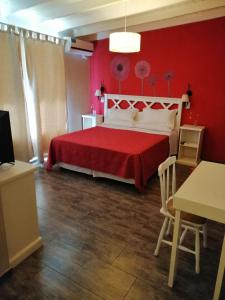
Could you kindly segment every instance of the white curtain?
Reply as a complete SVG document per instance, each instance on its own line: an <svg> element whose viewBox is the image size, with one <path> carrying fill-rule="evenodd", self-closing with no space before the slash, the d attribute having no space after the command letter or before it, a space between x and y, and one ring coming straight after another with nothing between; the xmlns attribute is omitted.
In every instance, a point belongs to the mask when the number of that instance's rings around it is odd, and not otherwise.
<svg viewBox="0 0 225 300"><path fill-rule="evenodd" d="M55 136L65 133L67 121L66 108L65 70L64 65L64 41L56 38L34 33L6 25L0 23L0 55L1 61L0 84L0 109L9 110L10 115L15 156L18 160L28 161L34 157L38 158L41 163L48 151L50 140Z"/></svg>
<svg viewBox="0 0 225 300"><path fill-rule="evenodd" d="M64 56L64 48L61 43L57 44L49 41L44 41L37 39L25 38L21 40L22 42L22 53L24 53L23 61L24 83L26 90L26 95L28 106L28 111L33 111L32 119L30 123L33 130L32 135L32 140L34 148L35 156L37 156L39 161L43 161L45 155L48 151L50 140L55 136L62 134L66 132L67 117L66 110L66 94L65 79ZM32 121L35 123L32 127Z"/></svg>
<svg viewBox="0 0 225 300"><path fill-rule="evenodd" d="M8 110L10 113L11 126L14 148L14 153L16 159L24 161L28 161L33 156L32 149L30 141L30 136L28 133L26 106L24 96L22 79L20 59L19 42L19 37L13 33L5 31L0 31L0 56L1 60L0 85L0 108L4 110Z"/></svg>

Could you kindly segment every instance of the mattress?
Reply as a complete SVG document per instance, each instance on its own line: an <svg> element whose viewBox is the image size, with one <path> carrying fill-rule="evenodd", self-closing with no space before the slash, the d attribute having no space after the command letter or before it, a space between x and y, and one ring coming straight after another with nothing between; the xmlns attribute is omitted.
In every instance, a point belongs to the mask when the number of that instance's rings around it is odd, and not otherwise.
<svg viewBox="0 0 225 300"><path fill-rule="evenodd" d="M78 167L108 174L126 179L133 179L136 187L142 192L150 176L157 171L159 164L167 158L170 152L169 141L169 136L165 134L142 132L134 130L117 128L112 128L101 126L91 128L67 134L57 137L52 140L50 145L47 165L47 169L50 170L52 166L58 163L73 165Z"/></svg>

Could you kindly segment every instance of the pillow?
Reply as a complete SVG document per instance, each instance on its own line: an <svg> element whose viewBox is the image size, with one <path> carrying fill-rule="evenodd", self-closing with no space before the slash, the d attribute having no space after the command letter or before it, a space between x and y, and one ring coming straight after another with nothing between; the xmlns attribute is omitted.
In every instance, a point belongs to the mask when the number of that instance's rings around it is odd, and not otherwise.
<svg viewBox="0 0 225 300"><path fill-rule="evenodd" d="M113 119L114 123L119 120L122 121L126 121L131 122L133 121L138 110L136 109L117 109L113 108L108 110L107 115L105 118L105 122L112 121Z"/></svg>
<svg viewBox="0 0 225 300"><path fill-rule="evenodd" d="M136 128L152 130L157 131L170 132L173 130L168 127L168 126L161 124L156 124L148 122L144 122L138 121L136 122L135 122L133 126Z"/></svg>
<svg viewBox="0 0 225 300"><path fill-rule="evenodd" d="M133 121L120 120L116 120L110 119L105 118L104 123L102 124L108 125L119 126L132 127L133 125Z"/></svg>
<svg viewBox="0 0 225 300"><path fill-rule="evenodd" d="M160 126L166 128L167 126L170 130L174 129L175 125L175 119L177 111L178 110L158 109L144 109L141 115L139 115L139 121L145 123L149 123Z"/></svg>

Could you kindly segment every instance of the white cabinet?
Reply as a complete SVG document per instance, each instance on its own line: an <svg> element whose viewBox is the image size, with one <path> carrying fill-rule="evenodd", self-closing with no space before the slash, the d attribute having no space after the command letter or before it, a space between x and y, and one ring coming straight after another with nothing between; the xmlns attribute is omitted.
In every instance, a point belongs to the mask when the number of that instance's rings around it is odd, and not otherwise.
<svg viewBox="0 0 225 300"><path fill-rule="evenodd" d="M202 147L203 135L205 127L201 126L189 125L184 125L180 127L179 149L178 152L178 158L177 162L181 164L192 166L196 166L200 162L201 152Z"/></svg>
<svg viewBox="0 0 225 300"><path fill-rule="evenodd" d="M84 114L86 115L82 115L82 129L85 129L97 126L97 125L102 123L103 121L103 115L97 114L93 115L95 114Z"/></svg>
<svg viewBox="0 0 225 300"><path fill-rule="evenodd" d="M6 164L0 165L0 244L1 255L0 262L0 276L9 269L15 266L23 260L42 245L42 238L40 237L38 225L36 203L34 175L35 167L25 162L16 161L14 165Z"/></svg>
<svg viewBox="0 0 225 300"><path fill-rule="evenodd" d="M7 245L5 233L5 229L3 215L2 211L1 198L0 200L0 276L2 275L10 269L9 265L9 261Z"/></svg>

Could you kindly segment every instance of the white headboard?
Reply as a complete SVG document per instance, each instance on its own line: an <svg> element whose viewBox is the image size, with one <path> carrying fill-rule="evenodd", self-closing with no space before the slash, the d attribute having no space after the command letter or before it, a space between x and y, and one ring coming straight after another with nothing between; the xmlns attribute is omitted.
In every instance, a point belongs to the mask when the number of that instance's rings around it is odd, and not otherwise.
<svg viewBox="0 0 225 300"><path fill-rule="evenodd" d="M120 106L121 102L124 101L129 105L126 109L130 109L135 108L135 105L140 102L143 103L144 107L147 108L154 108L153 106L156 104L160 104L160 108L165 109L173 109L174 105L176 110L177 108L176 123L176 129L179 129L181 121L182 109L183 103L188 102L181 98L179 98L159 97L145 96L127 95L117 94L105 94L104 105L104 116L107 116L108 109L108 105L109 99L113 104L113 108L122 109Z"/></svg>

